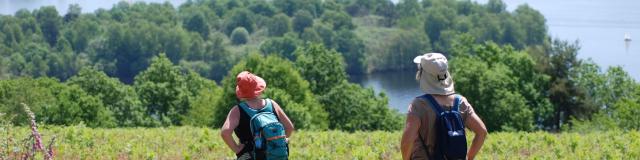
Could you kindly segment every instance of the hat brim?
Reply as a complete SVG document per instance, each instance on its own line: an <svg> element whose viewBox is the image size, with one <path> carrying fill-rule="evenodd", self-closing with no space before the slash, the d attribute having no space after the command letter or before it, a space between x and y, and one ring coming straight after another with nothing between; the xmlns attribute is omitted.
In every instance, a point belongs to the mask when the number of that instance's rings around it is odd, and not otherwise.
<svg viewBox="0 0 640 160"><path fill-rule="evenodd" d="M419 55L421 56L416 56L413 60L414 63L419 64L421 63L421 59L424 59L422 58L426 56L422 55Z"/></svg>

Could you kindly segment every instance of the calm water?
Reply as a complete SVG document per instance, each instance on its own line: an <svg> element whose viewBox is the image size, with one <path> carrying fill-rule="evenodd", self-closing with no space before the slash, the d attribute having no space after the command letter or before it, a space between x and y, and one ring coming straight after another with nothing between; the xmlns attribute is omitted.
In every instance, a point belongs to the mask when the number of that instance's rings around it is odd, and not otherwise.
<svg viewBox="0 0 640 160"><path fill-rule="evenodd" d="M350 81L359 83L364 86L373 88L377 92L384 91L389 98L389 106L396 109L402 113L406 113L408 105L414 97L418 96L423 93L420 91L418 82L415 79L416 71L403 71L401 72L392 72L376 73L368 75L358 76L351 76Z"/></svg>
<svg viewBox="0 0 640 160"><path fill-rule="evenodd" d="M585 60L589 58L604 68L611 66L622 66L635 80L640 80L640 1L636 0L503 0L508 6L507 10L512 11L519 5L526 3L538 10L546 17L549 33L553 37L564 40L579 40L582 47L577 56ZM376 73L365 76L355 76L351 78L351 82L356 82L368 87L371 87L378 92L382 91L386 92L390 100L390 107L395 108L402 112L406 112L407 105L413 97L421 94L417 82L413 79L415 72L404 72ZM20 8L25 8L31 10L46 5L56 6L60 13L66 13L69 4L78 3L82 8L83 12L91 12L99 8L108 8L121 0L98 0L94 1L78 0L0 0L0 14L12 14ZM635 39L626 46L623 37L625 32ZM187 0L169 0L175 6ZM147 2L164 2L168 0L143 0ZM485 3L489 0L475 0L480 3ZM141 0L128 0L134 3ZM410 58L406 63L412 63Z"/></svg>

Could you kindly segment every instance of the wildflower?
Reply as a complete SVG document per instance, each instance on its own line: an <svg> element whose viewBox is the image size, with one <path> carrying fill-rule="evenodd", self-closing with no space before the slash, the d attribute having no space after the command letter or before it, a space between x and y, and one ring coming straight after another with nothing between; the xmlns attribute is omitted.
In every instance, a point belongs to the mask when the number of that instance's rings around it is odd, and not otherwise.
<svg viewBox="0 0 640 160"><path fill-rule="evenodd" d="M47 151L43 149L41 136L37 129L37 124L35 119L35 115L26 104L22 103L20 104L23 105L25 111L28 115L30 119L30 124L32 132L32 135L35 140L35 143L33 147L36 151L43 151L45 160L52 160L53 158L53 151L52 146L54 139L55 141L55 136L52 140L48 147L48 151Z"/></svg>
<svg viewBox="0 0 640 160"><path fill-rule="evenodd" d="M26 104L22 103L21 103L23 106L30 119L30 124L32 132L32 134L36 142L33 147L37 150L43 150L41 138L40 134L37 129L37 124L35 119L35 115Z"/></svg>

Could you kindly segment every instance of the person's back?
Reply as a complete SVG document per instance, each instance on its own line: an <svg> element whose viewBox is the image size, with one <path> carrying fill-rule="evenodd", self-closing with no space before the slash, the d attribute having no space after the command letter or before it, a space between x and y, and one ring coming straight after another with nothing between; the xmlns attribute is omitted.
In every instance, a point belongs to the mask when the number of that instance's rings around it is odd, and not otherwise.
<svg viewBox="0 0 640 160"><path fill-rule="evenodd" d="M247 159L265 159L265 157L280 159L288 159L288 139L292 134L294 130L293 124L279 105L274 100L260 98L261 93L266 89L266 82L261 78L245 71L237 75L236 97L240 100L240 103L232 108L229 113L221 130L221 136L225 142L234 152L238 159L244 160ZM240 142L239 144L232 138L232 133L235 133ZM267 128L269 132L262 130ZM283 153L276 155L273 153Z"/></svg>
<svg viewBox="0 0 640 160"><path fill-rule="evenodd" d="M409 106L407 117L406 126L402 137L401 148L403 159L441 159L433 156L439 155L442 150L438 150L437 123L438 113L433 107L440 107L444 110L451 110L455 104L456 95L453 88L453 81L448 69L446 58L440 54L429 53L415 58L414 62L419 64L419 69L416 78L420 83L420 88L428 95L416 97ZM486 135L486 129L482 121L475 113L471 105L464 96L459 96L460 100L458 108L464 126L472 130L476 135L470 148L467 155L471 160L480 149ZM435 102L433 103L425 96L432 96Z"/></svg>

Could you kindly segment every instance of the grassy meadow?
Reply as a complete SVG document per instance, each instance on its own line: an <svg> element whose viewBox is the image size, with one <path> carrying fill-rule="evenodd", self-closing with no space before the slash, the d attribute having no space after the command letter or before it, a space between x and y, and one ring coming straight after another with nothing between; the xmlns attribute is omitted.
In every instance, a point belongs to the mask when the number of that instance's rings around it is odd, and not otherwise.
<svg viewBox="0 0 640 160"><path fill-rule="evenodd" d="M234 154L226 146L220 137L218 129L188 127L95 129L79 126L62 127L52 126L39 127L44 146L49 145L52 137L56 137L53 147L55 159L234 159ZM609 131L610 132L578 133L514 132L491 133L477 159L631 159L640 157L640 132L636 131L625 132ZM351 133L339 131L297 131L291 139L291 159L401 159L399 148L400 131L394 132L359 132ZM4 127L2 131L0 150L1 159L17 159L27 147L31 131L26 127ZM38 153L35 159L41 159L43 153Z"/></svg>

